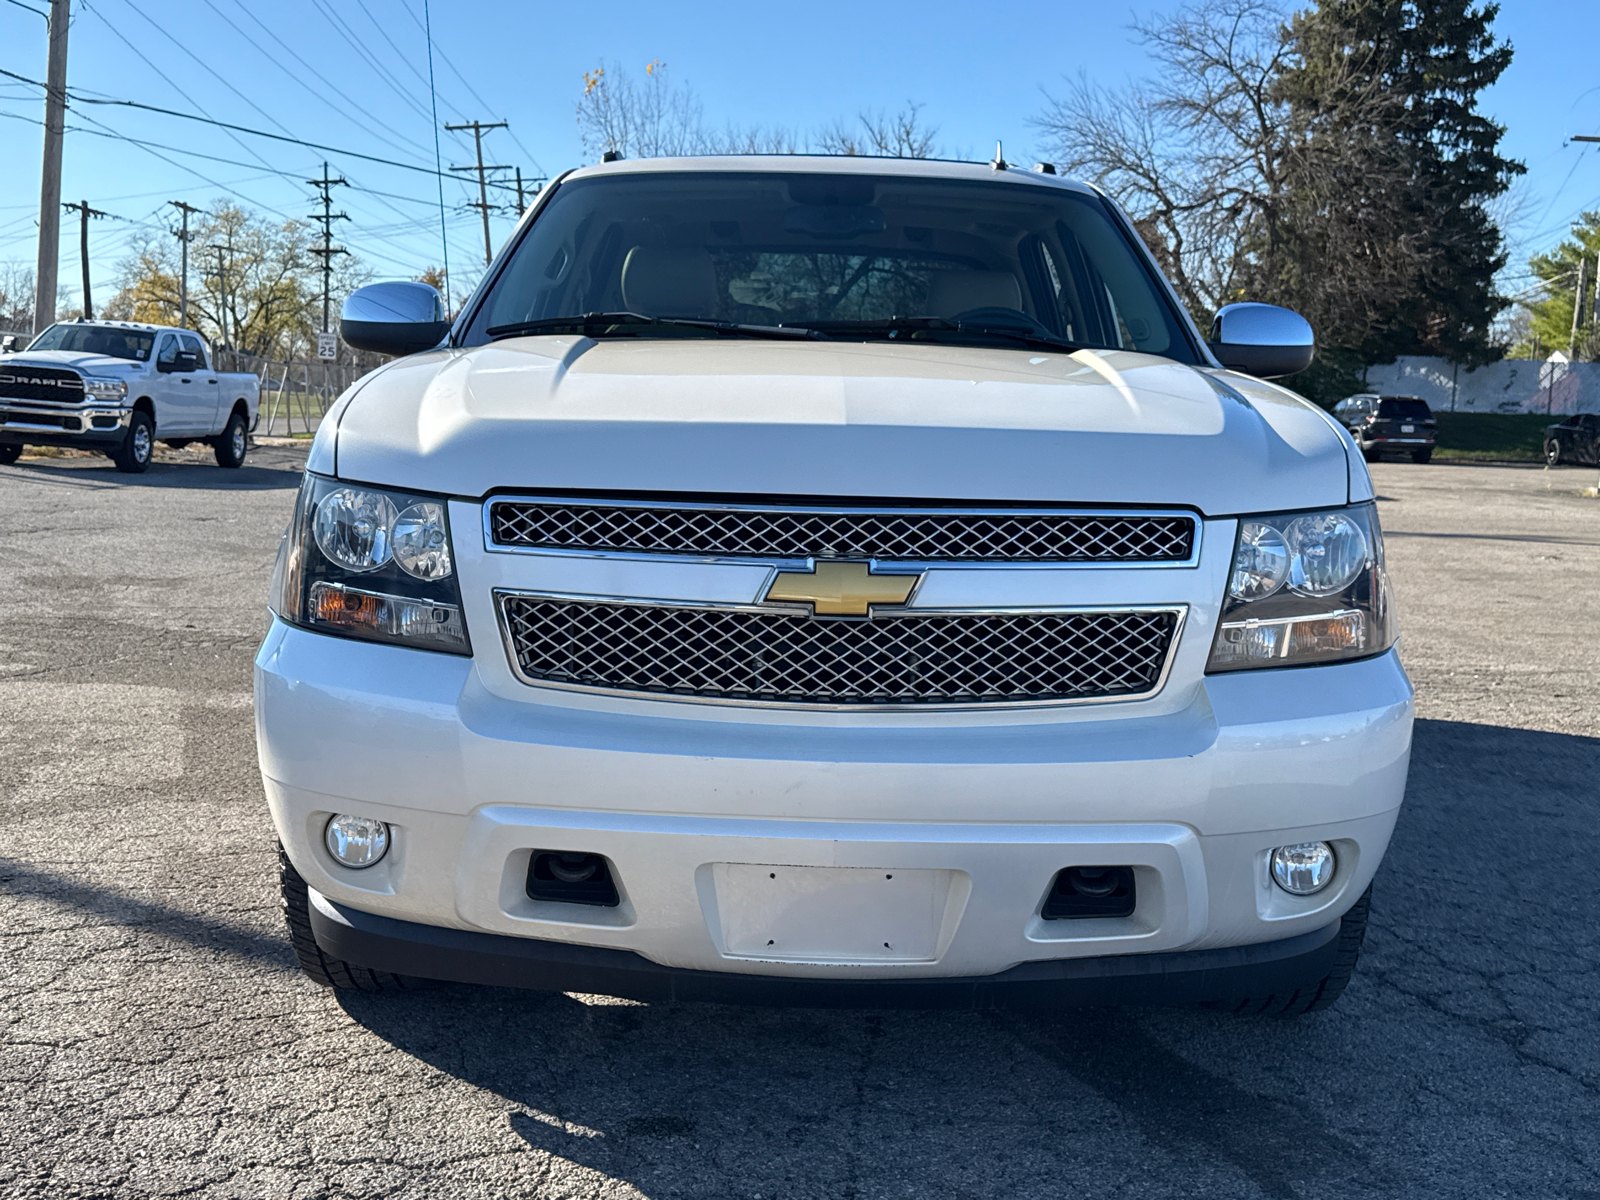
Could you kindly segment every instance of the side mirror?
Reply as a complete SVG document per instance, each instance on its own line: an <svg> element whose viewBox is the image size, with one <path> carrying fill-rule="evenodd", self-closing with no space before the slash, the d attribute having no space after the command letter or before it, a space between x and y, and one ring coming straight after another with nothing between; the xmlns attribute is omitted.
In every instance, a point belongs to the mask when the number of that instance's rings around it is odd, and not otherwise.
<svg viewBox="0 0 1600 1200"><path fill-rule="evenodd" d="M396 356L402 356L435 348L448 335L450 324L445 318L443 304L438 292L429 285L418 282L383 282L359 288L345 299L341 309L340 335L346 343L356 348Z"/></svg>
<svg viewBox="0 0 1600 1200"><path fill-rule="evenodd" d="M1295 374L1306 369L1313 360L1315 344L1312 328L1305 318L1289 309L1261 303L1236 303L1223 307L1215 316L1208 344L1212 353L1224 367L1262 378L1273 378Z"/></svg>
<svg viewBox="0 0 1600 1200"><path fill-rule="evenodd" d="M12 334L0 336L0 354L7 354L17 352L20 348L20 339L18 335Z"/></svg>
<svg viewBox="0 0 1600 1200"><path fill-rule="evenodd" d="M192 373L199 368L198 356L194 351L181 350L176 353L171 370L175 373Z"/></svg>

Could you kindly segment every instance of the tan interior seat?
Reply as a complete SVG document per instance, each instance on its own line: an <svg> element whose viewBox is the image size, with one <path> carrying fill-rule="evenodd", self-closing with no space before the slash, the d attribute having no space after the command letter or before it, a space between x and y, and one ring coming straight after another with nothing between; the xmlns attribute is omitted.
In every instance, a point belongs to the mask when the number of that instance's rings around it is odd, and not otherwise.
<svg viewBox="0 0 1600 1200"><path fill-rule="evenodd" d="M947 270L930 275L926 307L929 316L952 317L960 313L980 308L997 307L1021 310L1021 290L1016 276L1007 271L981 271Z"/></svg>
<svg viewBox="0 0 1600 1200"><path fill-rule="evenodd" d="M622 269L621 284L624 303L628 310L651 316L713 317L718 307L716 277L710 253L702 247L666 247L634 246L627 255Z"/></svg>

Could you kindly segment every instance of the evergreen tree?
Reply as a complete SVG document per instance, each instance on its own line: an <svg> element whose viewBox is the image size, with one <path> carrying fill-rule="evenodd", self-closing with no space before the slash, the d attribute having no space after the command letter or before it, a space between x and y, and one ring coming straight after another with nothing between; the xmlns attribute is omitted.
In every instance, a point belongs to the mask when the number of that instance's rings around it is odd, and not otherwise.
<svg viewBox="0 0 1600 1200"><path fill-rule="evenodd" d="M1315 8L1296 15L1288 26L1293 51L1280 83L1304 176L1321 185L1303 188L1291 203L1292 265L1273 264L1299 281L1287 291L1306 291L1305 264L1348 263L1351 246L1333 244L1337 238L1356 238L1360 256L1384 286L1363 291L1363 305L1323 312L1319 339L1375 362L1406 353L1437 354L1471 366L1497 358L1489 327L1507 302L1496 295L1491 282L1506 260L1501 233L1484 207L1526 169L1497 151L1505 128L1477 111L1478 96L1510 65L1512 48L1492 35L1496 4L1475 7L1467 0L1320 0ZM1328 162L1344 163L1344 170L1329 172Z"/></svg>
<svg viewBox="0 0 1600 1200"><path fill-rule="evenodd" d="M1593 361L1600 358L1600 332L1594 320L1597 261L1600 257L1600 210L1582 213L1574 223L1567 237L1553 251L1531 257L1530 266L1535 275L1549 284L1546 298L1527 305L1531 318L1530 335L1538 337L1542 355L1574 348L1578 360ZM1573 320L1580 264L1586 272L1586 312L1581 314L1576 345L1572 346Z"/></svg>

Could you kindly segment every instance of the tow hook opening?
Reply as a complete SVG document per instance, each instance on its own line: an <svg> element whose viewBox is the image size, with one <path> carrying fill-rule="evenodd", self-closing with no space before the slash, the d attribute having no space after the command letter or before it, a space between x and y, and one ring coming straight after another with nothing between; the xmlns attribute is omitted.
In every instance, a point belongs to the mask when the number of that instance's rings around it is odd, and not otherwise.
<svg viewBox="0 0 1600 1200"><path fill-rule="evenodd" d="M1136 903L1135 878L1133 868L1128 866L1078 866L1065 869L1057 873L1040 915L1046 920L1125 917L1133 915Z"/></svg>
<svg viewBox="0 0 1600 1200"><path fill-rule="evenodd" d="M534 850L531 855L525 891L529 898L536 901L570 903L616 908L619 903L619 895L610 866L605 858L598 854L566 851Z"/></svg>

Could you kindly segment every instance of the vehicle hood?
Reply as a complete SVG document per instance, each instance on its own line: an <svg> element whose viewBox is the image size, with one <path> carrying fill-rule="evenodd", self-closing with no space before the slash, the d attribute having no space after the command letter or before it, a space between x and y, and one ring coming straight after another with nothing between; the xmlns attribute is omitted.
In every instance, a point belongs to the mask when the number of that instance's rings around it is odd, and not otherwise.
<svg viewBox="0 0 1600 1200"><path fill-rule="evenodd" d="M1350 490L1344 442L1322 410L1279 388L1254 388L1249 398L1213 373L1132 352L1052 353L923 344L625 339L544 336L504 340L476 349L435 351L398 360L366 378L326 420L311 465L354 481L474 497L496 490L987 501L1023 501L1188 506L1216 515L1347 503Z"/></svg>
<svg viewBox="0 0 1600 1200"><path fill-rule="evenodd" d="M146 364L136 360L119 358L98 354L67 351L26 351L0 357L0 366L31 366L75 369L87 375L119 376L143 370Z"/></svg>

